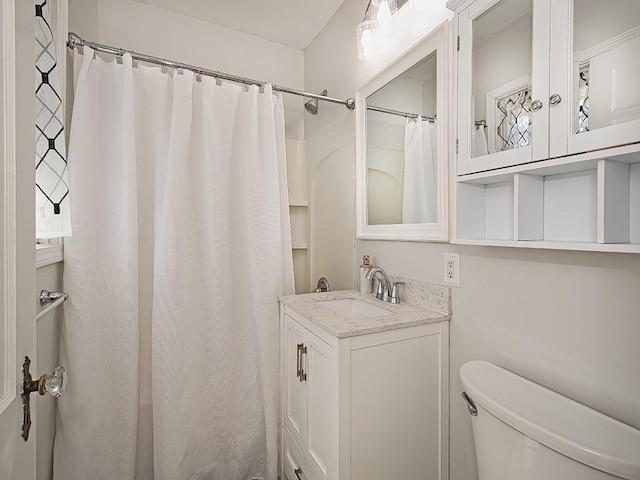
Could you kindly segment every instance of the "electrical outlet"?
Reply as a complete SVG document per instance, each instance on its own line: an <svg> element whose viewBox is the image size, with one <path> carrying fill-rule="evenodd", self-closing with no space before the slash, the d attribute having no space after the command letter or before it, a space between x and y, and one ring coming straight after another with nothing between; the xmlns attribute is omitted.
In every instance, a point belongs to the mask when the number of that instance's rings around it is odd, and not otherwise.
<svg viewBox="0 0 640 480"><path fill-rule="evenodd" d="M444 284L455 287L460 287L460 263L459 254L455 253L446 253L446 251L443 255L443 272Z"/></svg>

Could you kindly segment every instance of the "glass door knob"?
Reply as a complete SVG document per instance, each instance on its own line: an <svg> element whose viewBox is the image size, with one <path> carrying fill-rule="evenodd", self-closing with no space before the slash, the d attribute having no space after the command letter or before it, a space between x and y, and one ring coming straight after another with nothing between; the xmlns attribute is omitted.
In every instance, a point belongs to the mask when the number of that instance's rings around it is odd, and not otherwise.
<svg viewBox="0 0 640 480"><path fill-rule="evenodd" d="M51 375L45 374L42 375L39 380L39 394L42 395L48 393L55 398L60 397L66 389L67 381L68 377L65 368L61 366L57 366L53 371Z"/></svg>
<svg viewBox="0 0 640 480"><path fill-rule="evenodd" d="M44 374L40 376L38 380L33 380L30 371L30 367L31 361L29 357L25 356L22 370L23 374L23 378L21 392L23 410L22 435L23 440L28 441L30 429L32 424L30 410L30 394L36 392L40 395L44 395L48 393L55 398L59 397L64 393L67 383L67 376L65 368L61 366L56 367L51 374Z"/></svg>

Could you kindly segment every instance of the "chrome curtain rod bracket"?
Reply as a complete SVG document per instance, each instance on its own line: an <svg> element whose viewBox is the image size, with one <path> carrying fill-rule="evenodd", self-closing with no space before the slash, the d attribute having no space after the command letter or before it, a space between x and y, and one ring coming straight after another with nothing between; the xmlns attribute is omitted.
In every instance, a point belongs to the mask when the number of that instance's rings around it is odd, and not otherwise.
<svg viewBox="0 0 640 480"><path fill-rule="evenodd" d="M67 46L72 49L76 49L81 55L83 51L85 45L95 51L114 55L121 60L121 57L125 54L130 54L133 59L169 68L187 70L202 75L213 77L219 80L223 79L236 83L247 85L256 85L264 88L267 82L256 80L216 71L210 70L195 66L167 60L165 59L92 42L83 39L75 33L69 32ZM272 84L272 89L276 91L328 102L343 105L350 110L355 110L355 101L352 97L345 100L315 94L286 87Z"/></svg>
<svg viewBox="0 0 640 480"><path fill-rule="evenodd" d="M46 289L41 291L39 298L40 304L42 307L49 305L59 299L64 297L64 300L67 300L69 296L67 292L59 292L47 291Z"/></svg>
<svg viewBox="0 0 640 480"><path fill-rule="evenodd" d="M46 290L42 290L39 298L41 307L46 307L38 313L35 317L36 321L43 317L66 301L69 297L68 293L64 292L51 292Z"/></svg>

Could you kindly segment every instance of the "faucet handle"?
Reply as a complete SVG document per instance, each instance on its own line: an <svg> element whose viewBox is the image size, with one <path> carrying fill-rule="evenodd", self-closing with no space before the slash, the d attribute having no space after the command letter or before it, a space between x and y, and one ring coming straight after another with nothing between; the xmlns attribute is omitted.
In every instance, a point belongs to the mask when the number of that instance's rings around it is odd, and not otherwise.
<svg viewBox="0 0 640 480"><path fill-rule="evenodd" d="M377 285L376 298L382 300L384 296L383 282L381 278Z"/></svg>
<svg viewBox="0 0 640 480"><path fill-rule="evenodd" d="M394 304L398 304L400 303L400 299L398 291L398 286L405 285L406 283L402 281L398 281L400 282L393 282L393 284L391 292L390 302Z"/></svg>

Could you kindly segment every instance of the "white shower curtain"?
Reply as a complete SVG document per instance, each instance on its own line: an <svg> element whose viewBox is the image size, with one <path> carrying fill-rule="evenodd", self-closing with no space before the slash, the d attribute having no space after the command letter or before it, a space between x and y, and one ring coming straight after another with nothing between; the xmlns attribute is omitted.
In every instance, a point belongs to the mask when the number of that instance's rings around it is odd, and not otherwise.
<svg viewBox="0 0 640 480"><path fill-rule="evenodd" d="M423 223L437 222L436 162L436 125L418 118L417 120L408 118L405 124L404 167L402 218L404 224Z"/></svg>
<svg viewBox="0 0 640 480"><path fill-rule="evenodd" d="M74 236L65 243L64 284L72 299L66 304L61 346L61 363L69 368L69 390L60 398L54 454L54 480L124 480L277 479L278 374L278 295L294 293L284 153L283 101L266 86L264 92L203 77L201 81L188 71L163 73L160 68L141 65L133 67L130 55L124 55L122 65L97 58L85 47L83 56L76 53L77 81L70 141L70 179L76 205L72 213Z"/></svg>

